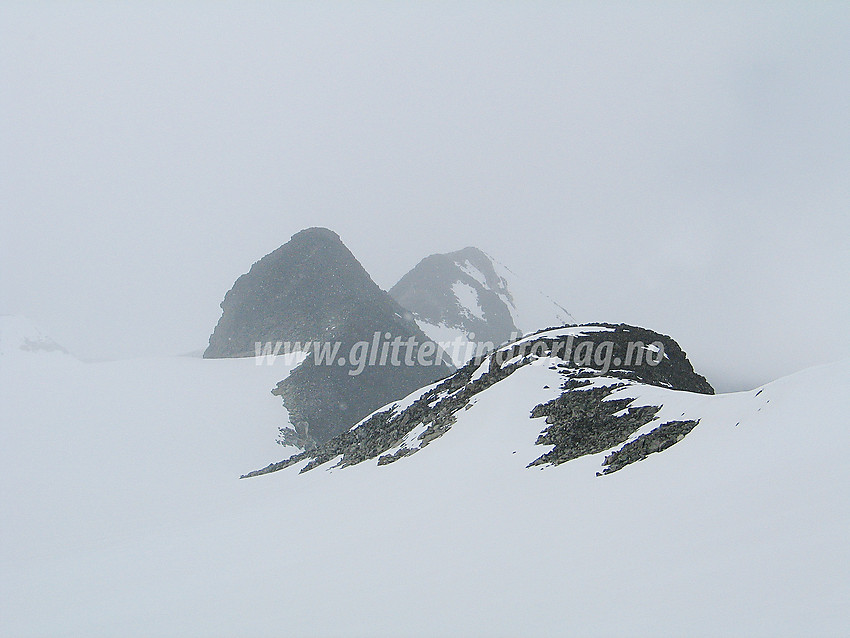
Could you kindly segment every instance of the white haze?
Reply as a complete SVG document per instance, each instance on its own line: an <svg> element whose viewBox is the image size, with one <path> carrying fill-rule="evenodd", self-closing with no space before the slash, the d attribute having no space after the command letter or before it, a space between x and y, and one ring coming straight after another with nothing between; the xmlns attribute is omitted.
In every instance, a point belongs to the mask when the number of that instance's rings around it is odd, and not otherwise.
<svg viewBox="0 0 850 638"><path fill-rule="evenodd" d="M752 4L645 3L599 7L593 3L477 4L117 3L24 3L0 5L0 244L0 313L26 314L66 348L87 359L181 353L202 348L219 315L218 303L238 275L301 228L320 224L335 229L380 285L387 289L423 256L476 244L527 277L581 320L627 321L671 334L720 389L755 385L807 366L850 355L848 281L850 175L850 6L844 3Z"/></svg>

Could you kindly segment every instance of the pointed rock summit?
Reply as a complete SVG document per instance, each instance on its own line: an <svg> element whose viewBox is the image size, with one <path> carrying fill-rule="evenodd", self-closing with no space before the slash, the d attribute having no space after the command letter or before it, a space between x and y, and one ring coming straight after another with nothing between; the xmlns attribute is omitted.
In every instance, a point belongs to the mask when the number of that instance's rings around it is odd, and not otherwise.
<svg viewBox="0 0 850 638"><path fill-rule="evenodd" d="M390 289L389 294L412 314L419 327L435 341L446 342L455 339L500 345L520 334L527 334L541 329L575 323L574 318L562 307L523 281L507 268L476 247L468 247L455 252L431 255L420 262ZM454 360L455 365L462 365L465 360Z"/></svg>
<svg viewBox="0 0 850 638"><path fill-rule="evenodd" d="M450 374L454 368L432 355L419 359L419 350L428 341L432 350L437 348L396 301L378 287L335 232L324 228L309 228L294 235L291 240L254 264L247 274L240 276L221 304L223 313L211 337L204 358L248 357L258 355L257 345L285 343L284 350L300 346L308 357L272 391L282 397L297 436L289 438L300 445L324 441L354 424L375 409L418 388ZM377 352L394 339L406 344L412 338L415 344L409 353L403 348L395 358ZM354 354L361 363L368 343L369 364L351 367ZM320 348L329 355L336 348L333 358L318 355Z"/></svg>
<svg viewBox="0 0 850 638"><path fill-rule="evenodd" d="M221 304L223 313L212 335L203 357L215 358L256 356L255 344L281 341L288 342L335 339L355 333L371 338L371 330L408 328L398 308L372 280L362 266L333 231L323 228L309 228L294 235L291 240L254 264L248 273L239 277Z"/></svg>

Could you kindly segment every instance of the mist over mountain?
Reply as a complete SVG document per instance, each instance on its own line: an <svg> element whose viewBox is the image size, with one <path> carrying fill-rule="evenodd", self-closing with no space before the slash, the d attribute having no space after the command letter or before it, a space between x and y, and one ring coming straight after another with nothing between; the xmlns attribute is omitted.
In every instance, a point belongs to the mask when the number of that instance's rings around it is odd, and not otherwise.
<svg viewBox="0 0 850 638"><path fill-rule="evenodd" d="M324 228L308 228L294 235L289 242L256 262L247 273L239 277L222 302L222 315L210 338L204 358L253 357L271 353L302 352L305 360L277 384L272 392L282 398L288 414L288 424L282 427L281 442L310 447L343 432L374 410L452 372L452 364L461 365L471 357L533 330L575 321L567 311L477 248L471 247L452 253L431 255L420 262L387 293L380 289L335 232ZM410 361L402 365L372 361L352 374L350 356L360 344L369 343L372 353L394 338L403 343L412 338L417 345L407 354ZM418 356L422 348L443 353L436 365L423 365ZM333 356L322 357L317 348L337 343Z"/></svg>
<svg viewBox="0 0 850 638"><path fill-rule="evenodd" d="M418 326L433 339L440 341L459 339L465 342L489 343L498 346L518 336L545 328L576 323L568 311L537 290L532 283L524 281L507 268L476 247L467 247L455 252L430 255L422 260L390 289L389 294L411 313ZM454 361L455 365L462 365L469 358L463 350Z"/></svg>
<svg viewBox="0 0 850 638"><path fill-rule="evenodd" d="M850 638L850 465L842 456L850 443L850 259L850 2L56 2L0 1L0 379L0 638L523 638L527 637Z"/></svg>
<svg viewBox="0 0 850 638"><path fill-rule="evenodd" d="M241 634L346 635L375 633L375 617L388 619L383 635L395 635L397 627L418 627L431 636L446 633L442 612L452 613L459 634L560 634L564 622L548 610L566 609L578 633L629 634L638 626L650 635L724 634L730 621L750 632L839 635L845 619L845 466L828 462L823 441L843 445L849 431L841 390L850 378L849 362L800 373L749 392L718 396L671 336L627 324L566 325L533 332L473 358L461 367L369 365L353 376L350 365L327 365L306 342L352 346L391 331L436 348L408 310L378 288L334 232L309 228L254 265L228 292L206 356L86 363L64 354L50 339L20 317L0 317L0 401L5 425L0 453L5 474L1 627L13 635L90 635L92 608L110 635L134 622L150 635L165 635L159 622L146 621L171 604L166 632ZM419 308L419 324L502 337L499 331L524 326L515 288L470 249L447 265L434 259L405 281L408 303ZM300 359L268 367L254 345L257 339L301 341ZM408 603L438 583L440 615ZM284 460L272 434L284 422L280 442L296 446ZM764 593L764 581L781 582L792 573L793 583ZM626 592L617 598L603 595L613 584ZM492 596L507 610L493 617ZM243 596L234 611L234 580ZM283 602L271 581L287 588Z"/></svg>
<svg viewBox="0 0 850 638"><path fill-rule="evenodd" d="M41 353L58 353L70 356L66 349L40 330L34 323L23 317L12 315L0 315L0 356L16 356L22 352Z"/></svg>

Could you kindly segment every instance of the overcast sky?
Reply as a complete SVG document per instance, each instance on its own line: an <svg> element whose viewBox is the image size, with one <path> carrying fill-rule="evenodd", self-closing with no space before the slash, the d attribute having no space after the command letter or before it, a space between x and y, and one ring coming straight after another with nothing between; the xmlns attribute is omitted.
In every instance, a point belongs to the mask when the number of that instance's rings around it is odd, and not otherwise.
<svg viewBox="0 0 850 638"><path fill-rule="evenodd" d="M581 320L634 323L672 335L719 389L752 386L813 364L850 356L850 250L850 3L779 4L611 3L420 3L65 3L3 2L0 6L0 238L1 312L26 315L77 355L90 358L175 354L203 348L220 314L219 302L237 277L300 229L320 225L334 229L385 290L424 256L476 244L543 289Z"/></svg>

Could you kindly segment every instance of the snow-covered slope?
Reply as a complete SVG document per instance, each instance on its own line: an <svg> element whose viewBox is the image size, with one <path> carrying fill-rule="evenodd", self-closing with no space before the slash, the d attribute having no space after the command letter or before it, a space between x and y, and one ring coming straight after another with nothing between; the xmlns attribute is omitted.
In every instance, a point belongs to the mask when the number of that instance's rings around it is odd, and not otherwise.
<svg viewBox="0 0 850 638"><path fill-rule="evenodd" d="M298 473L298 467L241 482L236 475L281 453L270 441L280 418L278 402L267 390L280 371L245 360L158 359L96 364L34 357L15 360L0 370L0 508L0 636L287 636L748 635L843 635L850 624L847 531L850 526L850 470L840 455L850 442L846 401L850 361L808 370L746 393L714 396L643 387L662 396L666 417L697 416L701 423L677 445L611 475L596 477L604 458L593 454L557 466L526 467L546 448L533 445L543 419L529 419L528 403L544 403L559 394L546 365L526 365L483 393L439 440L401 462ZM656 405L660 397L640 395L639 400Z"/></svg>

